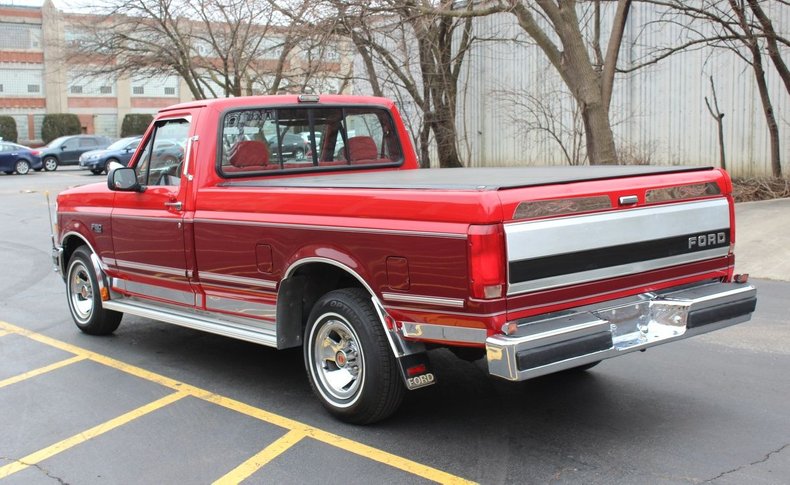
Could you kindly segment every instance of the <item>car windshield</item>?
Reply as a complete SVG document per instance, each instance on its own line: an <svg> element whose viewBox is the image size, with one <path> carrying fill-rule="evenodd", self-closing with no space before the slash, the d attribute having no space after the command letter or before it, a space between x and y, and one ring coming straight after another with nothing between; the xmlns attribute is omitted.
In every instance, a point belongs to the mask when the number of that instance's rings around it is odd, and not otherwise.
<svg viewBox="0 0 790 485"><path fill-rule="evenodd" d="M107 150L118 150L125 149L127 145L128 144L134 140L136 139L134 138L123 138L113 143L107 147Z"/></svg>
<svg viewBox="0 0 790 485"><path fill-rule="evenodd" d="M69 138L70 137L60 137L53 140L48 144L46 146L50 148L57 147L61 145L65 140Z"/></svg>

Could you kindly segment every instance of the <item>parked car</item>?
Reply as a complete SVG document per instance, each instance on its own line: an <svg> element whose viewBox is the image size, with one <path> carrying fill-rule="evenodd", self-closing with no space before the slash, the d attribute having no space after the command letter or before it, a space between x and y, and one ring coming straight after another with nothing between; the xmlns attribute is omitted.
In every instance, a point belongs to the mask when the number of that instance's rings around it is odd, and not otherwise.
<svg viewBox="0 0 790 485"><path fill-rule="evenodd" d="M304 140L302 136L291 133L286 133L282 135L281 144L281 153L283 158L292 158L296 160L304 160L308 152L310 152L310 144ZM277 137L275 136L266 139L270 149L270 153L277 154Z"/></svg>
<svg viewBox="0 0 790 485"><path fill-rule="evenodd" d="M32 169L39 171L44 167L41 158L35 154L35 151L25 146L5 141L0 141L0 170L7 174L11 174L15 172L20 175L26 175Z"/></svg>
<svg viewBox="0 0 790 485"><path fill-rule="evenodd" d="M104 149L85 152L79 158L79 164L81 168L91 170L92 173L97 175L107 170L108 163L115 162L125 165L129 162L141 140L143 136L134 136L120 139Z"/></svg>
<svg viewBox="0 0 790 485"><path fill-rule="evenodd" d="M55 171L59 165L74 165L79 163L79 159L82 154L88 151L107 148L113 140L105 136L95 135L74 135L56 138L47 145L36 151L36 155L40 156L43 162L45 171Z"/></svg>

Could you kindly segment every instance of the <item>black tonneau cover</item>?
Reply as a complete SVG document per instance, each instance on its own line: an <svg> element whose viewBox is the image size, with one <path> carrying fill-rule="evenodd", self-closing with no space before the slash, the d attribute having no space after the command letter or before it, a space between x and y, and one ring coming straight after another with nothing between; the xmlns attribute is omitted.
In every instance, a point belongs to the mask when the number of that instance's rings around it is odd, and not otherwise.
<svg viewBox="0 0 790 485"><path fill-rule="evenodd" d="M345 188L388 189L478 190L495 190L629 177L633 176L705 170L712 170L708 167L646 166L560 166L556 167L476 168L398 170L357 173L325 173L309 176L282 178L262 177L256 180L230 181L223 183L222 186L245 187Z"/></svg>

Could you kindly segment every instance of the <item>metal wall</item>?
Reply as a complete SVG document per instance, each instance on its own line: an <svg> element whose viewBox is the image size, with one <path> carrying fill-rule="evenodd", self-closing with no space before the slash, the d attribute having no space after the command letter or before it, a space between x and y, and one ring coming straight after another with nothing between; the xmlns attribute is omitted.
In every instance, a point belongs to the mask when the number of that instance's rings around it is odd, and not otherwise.
<svg viewBox="0 0 790 485"><path fill-rule="evenodd" d="M624 158L656 164L719 165L717 125L706 109L704 98L712 95L708 76L713 75L724 124L728 169L735 175L771 175L768 133L752 69L733 53L725 50L704 49L674 55L653 66L617 78L611 112L617 145ZM460 87L458 125L462 135L462 150L470 166L567 164L558 144L547 131L528 130L521 119L525 118L520 102L529 93L548 105L567 132L572 132L574 107L559 77L540 51L525 38L511 15L504 14L479 19L476 24L476 35L518 38L519 42L480 42L469 55ZM655 45L674 45L683 38L683 29L664 23L654 23L661 15L648 5L634 4L621 53L619 66L629 66L643 61ZM784 174L790 173L790 98L769 59L765 58L764 63L780 131ZM790 7L774 18L777 31L790 31ZM604 18L612 18L614 4L604 9ZM604 49L609 29L604 26ZM784 58L790 59L790 49Z"/></svg>

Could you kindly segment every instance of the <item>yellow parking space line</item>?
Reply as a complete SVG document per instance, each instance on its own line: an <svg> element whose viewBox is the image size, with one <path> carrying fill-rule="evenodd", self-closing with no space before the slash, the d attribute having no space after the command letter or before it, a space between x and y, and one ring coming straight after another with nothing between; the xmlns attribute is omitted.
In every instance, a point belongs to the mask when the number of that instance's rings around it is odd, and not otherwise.
<svg viewBox="0 0 790 485"><path fill-rule="evenodd" d="M194 396L238 412L303 434L318 441L390 466L435 482L446 484L471 484L475 483L462 478L416 462L358 442L275 414L238 401L204 391L199 389L194 389L201 392Z"/></svg>
<svg viewBox="0 0 790 485"><path fill-rule="evenodd" d="M37 369L35 369L0 381L0 388L2 388L18 382L50 372L80 361L86 360L88 358L82 355L78 355Z"/></svg>
<svg viewBox="0 0 790 485"><path fill-rule="evenodd" d="M0 467L0 479L5 478L13 474L35 465L53 456L123 425L131 421L168 405L189 395L183 392L175 392L129 412L65 439L55 444L23 457L8 465Z"/></svg>
<svg viewBox="0 0 790 485"><path fill-rule="evenodd" d="M303 432L291 430L258 453L225 475L214 482L213 485L230 485L237 484L249 477L272 460L286 451L306 436Z"/></svg>
<svg viewBox="0 0 790 485"><path fill-rule="evenodd" d="M343 437L270 412L152 372L38 333L0 321L0 329L19 334L34 340L71 353L83 356L91 360L141 378L190 395L203 400L307 436L321 442L424 478L438 483L455 484L468 484L475 483L454 475Z"/></svg>
<svg viewBox="0 0 790 485"><path fill-rule="evenodd" d="M0 330L0 337L2 337L9 334L10 332L4 330Z"/></svg>

